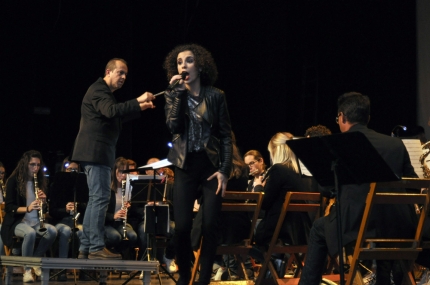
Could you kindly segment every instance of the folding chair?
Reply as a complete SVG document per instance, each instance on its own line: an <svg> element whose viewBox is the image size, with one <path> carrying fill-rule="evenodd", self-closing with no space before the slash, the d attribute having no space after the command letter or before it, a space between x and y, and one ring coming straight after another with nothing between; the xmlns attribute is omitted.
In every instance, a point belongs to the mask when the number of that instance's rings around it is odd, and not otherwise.
<svg viewBox="0 0 430 285"><path fill-rule="evenodd" d="M244 264L244 259L252 248L252 242L254 231L260 210L264 193L259 192L226 191L224 199L229 201L222 203L221 211L253 212L250 231L248 237L239 244L231 245L222 245L217 247L217 254L230 254L234 255L242 272L245 279L248 280ZM193 285L195 279L197 274L200 259L201 245L201 241L198 251L194 252L195 260L192 271L190 285ZM232 200L238 201L237 203L230 201Z"/></svg>
<svg viewBox="0 0 430 285"><path fill-rule="evenodd" d="M298 277L299 276L304 265L304 261L307 250L307 245L281 245L277 244L279 233L282 227L283 222L287 212L316 212L316 218L318 218L320 214L321 201L321 197L320 193L302 192L287 192L277 224L267 251L264 254L264 261L256 282L256 285L262 284L266 274L267 269L268 269L275 284L285 284L287 280L282 276L278 276L278 273L271 261L271 255L277 253L290 254L287 264L287 268L291 267L293 261L296 261L297 267L294 277ZM320 201L317 203L307 203L303 201Z"/></svg>
<svg viewBox="0 0 430 285"><path fill-rule="evenodd" d="M377 187L388 188L413 188L418 189L430 187L430 179L403 178L399 181L379 183L371 183L370 190L366 201L366 205L363 216L354 251L353 256L349 258L351 264L349 274L346 275L347 281L347 285L353 284L353 280L358 284L364 284L362 277L358 269L358 264L360 260L400 260L404 275L402 284L415 285L415 280L411 266L421 250L421 243L422 229L428 210L429 194L386 193L376 193ZM365 239L365 235L370 216L373 206L378 204L403 204L422 205L414 238L410 239L375 238Z"/></svg>

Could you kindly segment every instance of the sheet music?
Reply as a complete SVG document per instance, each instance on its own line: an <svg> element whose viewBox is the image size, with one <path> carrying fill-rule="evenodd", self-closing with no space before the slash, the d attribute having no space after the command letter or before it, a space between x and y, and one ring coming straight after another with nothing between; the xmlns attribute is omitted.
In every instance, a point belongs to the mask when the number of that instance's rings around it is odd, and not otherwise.
<svg viewBox="0 0 430 285"><path fill-rule="evenodd" d="M168 158L161 160L156 162L139 167L137 168L140 169L146 169L144 168L153 169L157 169L165 167L172 165L173 164L166 159Z"/></svg>
<svg viewBox="0 0 430 285"><path fill-rule="evenodd" d="M302 175L309 176L313 176L302 162L299 158L298 160L300 169Z"/></svg>
<svg viewBox="0 0 430 285"><path fill-rule="evenodd" d="M130 201L133 196L133 181L144 180L149 181L154 180L154 175L141 175L131 174L127 174L126 183L125 195L125 199L126 201ZM155 177L155 181L156 183L162 180L165 176L156 175Z"/></svg>
<svg viewBox="0 0 430 285"><path fill-rule="evenodd" d="M424 178L423 173L423 169L421 168L421 164L419 160L420 157L423 152L422 149L421 144L419 139L402 139L403 142L409 154L412 166L413 166L415 172L419 177L420 178Z"/></svg>
<svg viewBox="0 0 430 285"><path fill-rule="evenodd" d="M302 175L309 176L313 176L306 167L300 159L296 159L298 160L298 162L301 174ZM298 139L302 139L305 137L293 137L294 140Z"/></svg>

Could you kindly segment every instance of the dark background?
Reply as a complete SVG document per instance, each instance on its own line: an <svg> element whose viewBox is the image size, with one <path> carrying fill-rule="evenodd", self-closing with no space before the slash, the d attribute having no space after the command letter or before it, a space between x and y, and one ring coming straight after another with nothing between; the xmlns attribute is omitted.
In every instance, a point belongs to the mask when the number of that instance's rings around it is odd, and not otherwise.
<svg viewBox="0 0 430 285"><path fill-rule="evenodd" d="M417 76L416 71L416 28L415 1L392 0L368 1L305 1L269 0L263 1L229 0L205 1L191 0L161 1L81 1L34 1L3 1L0 5L2 67L0 73L0 113L1 119L0 158L10 174L23 152L32 149L41 151L52 174L71 149L79 128L81 101L87 89L103 72L107 61L114 57L122 57L129 62L129 75L123 88L115 93L118 101L130 100L147 91L158 93L166 87L168 82L162 64L167 53L176 45L191 42L201 44L211 51L218 66L219 76L215 86L225 91L233 128L242 153L252 149L259 149L268 160L267 143L276 132L287 131L301 137L309 126L320 124L326 125L335 133L340 132L335 122L337 97L345 92L356 91L369 95L372 104L370 128L388 135L396 124L412 126L416 123ZM166 158L170 136L164 124L164 98L160 97L155 100L156 109L144 111L140 119L125 125L118 144L117 155L134 159L141 166L151 157Z"/></svg>

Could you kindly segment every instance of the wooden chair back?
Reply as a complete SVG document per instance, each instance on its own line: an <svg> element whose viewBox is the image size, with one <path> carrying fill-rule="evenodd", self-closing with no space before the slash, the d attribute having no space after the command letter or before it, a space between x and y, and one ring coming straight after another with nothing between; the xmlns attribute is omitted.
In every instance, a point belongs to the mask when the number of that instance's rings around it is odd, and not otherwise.
<svg viewBox="0 0 430 285"><path fill-rule="evenodd" d="M243 273L246 280L248 280L244 264L244 259L252 248L252 241L257 221L259 215L264 194L261 192L228 191L226 192L224 198L225 202L222 203L221 211L251 212L253 213L250 230L247 238L238 244L232 245L222 245L217 247L217 254L230 254L234 255ZM195 257L195 261L193 266L190 284L191 285L193 284L197 274L200 259L201 243L200 241L200 246L198 250L194 252Z"/></svg>
<svg viewBox="0 0 430 285"><path fill-rule="evenodd" d="M404 178L401 180L392 182L376 183L371 183L370 190L366 201L366 205L360 227L353 255L349 257L350 263L350 273L346 275L347 285L353 284L354 279L357 284L364 284L360 273L358 269L358 264L360 260L400 260L404 274L403 284L415 285L415 281L411 265L422 249L421 244L422 230L428 212L429 194L390 193L376 193L377 188L410 188L421 189L430 187L430 179ZM377 238L367 239L364 237L366 232L371 212L373 207L379 204L408 204L422 207L418 215L419 219L416 229L414 237L409 239L391 239Z"/></svg>
<svg viewBox="0 0 430 285"><path fill-rule="evenodd" d="M284 276L279 276L277 271L270 260L273 253L289 253L290 257L287 262L286 268L291 267L293 261L295 260L297 265L297 269L294 275L295 278L299 275L304 265L305 254L307 250L307 245L283 245L277 244L279 233L282 227L287 212L312 212L316 213L316 218L319 217L321 205L321 193L305 192L287 192L277 224L267 251L264 252L264 260L256 281L256 285L261 285L268 269L275 284L282 284L286 282Z"/></svg>

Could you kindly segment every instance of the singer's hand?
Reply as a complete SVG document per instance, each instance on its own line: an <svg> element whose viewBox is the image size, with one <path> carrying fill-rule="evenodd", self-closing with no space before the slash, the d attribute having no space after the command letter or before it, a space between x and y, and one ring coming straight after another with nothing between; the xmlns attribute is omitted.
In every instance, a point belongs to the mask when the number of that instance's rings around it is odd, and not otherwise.
<svg viewBox="0 0 430 285"><path fill-rule="evenodd" d="M171 79L169 83L170 84L171 84L176 81L179 80L179 82L174 88L177 90L181 91L186 89L184 84L184 80L182 80L182 75L178 74L180 75L174 75Z"/></svg>
<svg viewBox="0 0 430 285"><path fill-rule="evenodd" d="M224 197L225 195L225 193L228 179L226 175L220 172L215 172L214 174L210 176L207 180L211 180L216 177L218 181L218 187L216 192L216 196L222 189L221 196Z"/></svg>
<svg viewBox="0 0 430 285"><path fill-rule="evenodd" d="M152 101L148 102L139 103L140 108L142 111L147 109L151 109L155 108L155 104L154 106Z"/></svg>
<svg viewBox="0 0 430 285"><path fill-rule="evenodd" d="M153 94L149 92L145 92L145 93L138 97L137 100L140 103L149 102L155 99L156 98Z"/></svg>

